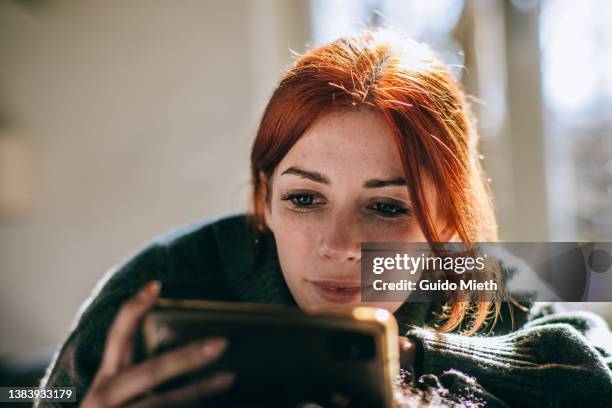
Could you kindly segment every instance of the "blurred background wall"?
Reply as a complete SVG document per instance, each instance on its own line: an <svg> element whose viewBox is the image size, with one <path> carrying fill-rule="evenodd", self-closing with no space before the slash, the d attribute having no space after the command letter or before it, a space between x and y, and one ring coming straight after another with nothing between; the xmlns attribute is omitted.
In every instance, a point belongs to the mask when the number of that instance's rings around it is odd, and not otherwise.
<svg viewBox="0 0 612 408"><path fill-rule="evenodd" d="M608 112L612 93L612 31L608 26L612 12L609 2L470 0L409 1L391 0L281 0L183 1L141 0L71 1L63 0L1 0L0 5L0 333L0 355L23 355L61 343L75 312L104 272L156 235L198 219L244 210L247 205L249 144L267 100L284 67L291 62L291 51L304 52L305 44L318 45L367 26L394 25L431 44L453 68L470 94L479 119L484 165L489 174L499 214L502 239L510 241L608 241L612 240L612 126ZM602 303L596 309L605 314L610 310Z"/></svg>
<svg viewBox="0 0 612 408"><path fill-rule="evenodd" d="M248 1L55 1L0 1L0 113L5 117L0 132L1 143L21 157L2 171L22 179L18 185L29 184L5 200L0 225L0 318L1 352L28 351L60 342L74 314L103 272L155 235L181 224L246 208L249 144L266 100L285 65L290 61L289 47L302 51L308 36L308 5L283 1L252 2Z"/></svg>

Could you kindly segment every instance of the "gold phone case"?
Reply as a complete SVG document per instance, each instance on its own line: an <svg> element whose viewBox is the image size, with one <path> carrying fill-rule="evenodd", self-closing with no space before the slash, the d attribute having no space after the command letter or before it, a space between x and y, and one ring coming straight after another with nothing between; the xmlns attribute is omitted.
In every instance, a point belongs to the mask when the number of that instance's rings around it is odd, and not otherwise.
<svg viewBox="0 0 612 408"><path fill-rule="evenodd" d="M229 346L219 362L197 374L206 375L218 370L230 370L236 374L234 397L239 393L241 401L245 403L267 399L264 406L296 406L303 399L317 402L326 407L393 406L393 381L399 370L398 328L394 316L382 308L357 307L351 310L328 308L307 311L280 305L239 303L197 300L160 299L145 318L142 327L145 351L151 356L192 341L219 335L228 339ZM234 400L223 400L220 405L230 407Z"/></svg>

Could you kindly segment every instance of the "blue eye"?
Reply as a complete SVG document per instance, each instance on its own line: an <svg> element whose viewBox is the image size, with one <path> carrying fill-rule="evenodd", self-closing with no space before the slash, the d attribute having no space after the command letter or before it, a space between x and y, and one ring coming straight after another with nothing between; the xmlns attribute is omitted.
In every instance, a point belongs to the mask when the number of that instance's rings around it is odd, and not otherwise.
<svg viewBox="0 0 612 408"><path fill-rule="evenodd" d="M312 205L314 201L314 197L311 195L305 195L301 194L303 195L295 195L289 199L294 203L294 204L302 206L307 206Z"/></svg>
<svg viewBox="0 0 612 408"><path fill-rule="evenodd" d="M410 210L403 206L396 204L384 202L377 202L367 207L370 209L374 210L382 216L387 217L395 217L409 214Z"/></svg>
<svg viewBox="0 0 612 408"><path fill-rule="evenodd" d="M289 201L294 207L298 209L307 208L311 208L319 204L321 204L321 200L318 200L313 194L305 193L288 193L280 198L285 201Z"/></svg>

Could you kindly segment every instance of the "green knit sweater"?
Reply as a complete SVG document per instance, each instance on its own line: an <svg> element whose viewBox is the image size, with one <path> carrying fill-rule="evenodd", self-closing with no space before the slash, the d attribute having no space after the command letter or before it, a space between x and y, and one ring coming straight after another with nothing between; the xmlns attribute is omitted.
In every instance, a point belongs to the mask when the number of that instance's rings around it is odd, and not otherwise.
<svg viewBox="0 0 612 408"><path fill-rule="evenodd" d="M502 315L503 321L490 329L487 335L469 337L453 334L441 334L430 328L439 306L423 303L405 303L395 314L403 334L417 341L418 349L414 369L420 380L416 384L425 388L433 383L452 393L464 394L469 387L471 395L493 405L552 407L563 406L612 406L612 337L605 322L597 315L587 312L561 312L554 310L555 304L534 305L529 314L515 310L515 331L509 326L509 315ZM101 281L79 312L68 337L57 353L42 382L43 386L76 386L78 401L83 398L98 368L108 329L120 305L149 280L162 281L162 296L168 297L296 305L281 272L273 235L256 233L242 214L212 221L193 224L153 241L120 266L110 271ZM142 350L136 354L142 358Z"/></svg>

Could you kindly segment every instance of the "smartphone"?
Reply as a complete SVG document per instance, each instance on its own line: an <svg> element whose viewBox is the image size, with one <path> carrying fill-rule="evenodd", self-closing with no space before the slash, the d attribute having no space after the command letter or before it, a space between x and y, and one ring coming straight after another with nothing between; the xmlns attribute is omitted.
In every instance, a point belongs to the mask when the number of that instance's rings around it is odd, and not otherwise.
<svg viewBox="0 0 612 408"><path fill-rule="evenodd" d="M192 300L160 299L144 318L142 329L145 353L150 357L182 345L211 336L227 337L228 347L223 356L211 366L177 380L181 384L223 369L235 373L236 378L230 391L207 402L207 406L259 406L306 407L308 402L325 407L347 408L352 407L393 407L393 382L399 372L398 328L394 316L384 309L357 307L351 310L319 309L306 312L296 308L278 305ZM176 382L166 386L179 386Z"/></svg>

